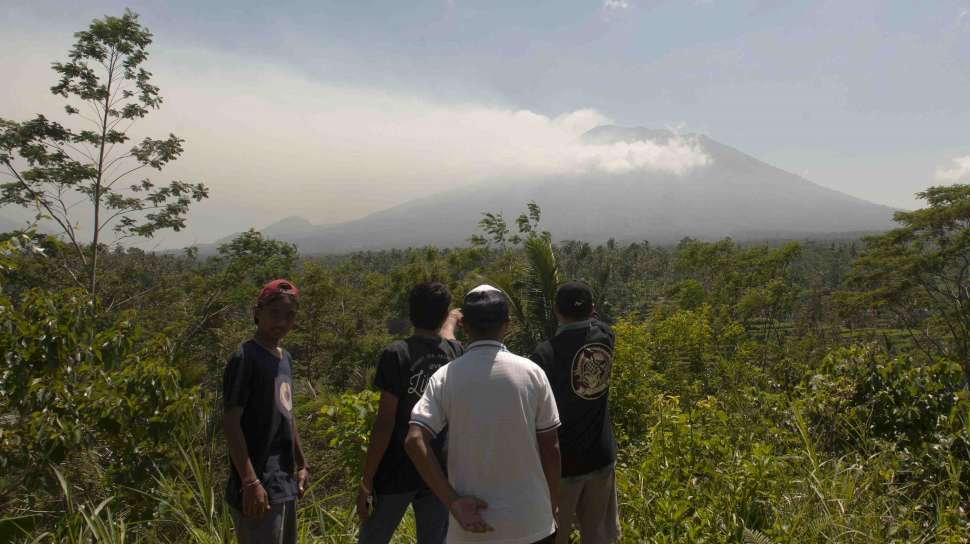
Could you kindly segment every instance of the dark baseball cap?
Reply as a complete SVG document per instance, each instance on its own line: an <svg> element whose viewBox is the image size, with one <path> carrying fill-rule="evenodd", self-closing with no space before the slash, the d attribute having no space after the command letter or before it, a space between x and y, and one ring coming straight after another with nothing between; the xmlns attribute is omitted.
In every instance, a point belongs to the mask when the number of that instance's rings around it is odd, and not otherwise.
<svg viewBox="0 0 970 544"><path fill-rule="evenodd" d="M509 320L509 306L507 297L502 291L492 286L483 284L471 290L465 295L461 309L464 322L474 329L483 330L489 330L497 328Z"/></svg>
<svg viewBox="0 0 970 544"><path fill-rule="evenodd" d="M593 302L593 295L591 287L587 283L580 281L570 281L564 283L557 289L556 296L556 306L560 313L571 318L585 318L591 314Z"/></svg>

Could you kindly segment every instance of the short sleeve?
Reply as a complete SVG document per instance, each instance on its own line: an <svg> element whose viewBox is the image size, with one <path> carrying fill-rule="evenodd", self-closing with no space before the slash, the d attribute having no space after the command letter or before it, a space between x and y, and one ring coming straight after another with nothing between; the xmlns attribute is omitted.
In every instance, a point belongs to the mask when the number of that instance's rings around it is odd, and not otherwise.
<svg viewBox="0 0 970 544"><path fill-rule="evenodd" d="M384 349L379 359L373 385L377 389L389 392L400 398L404 396L404 389L401 376L401 359L400 352L390 347Z"/></svg>
<svg viewBox="0 0 970 544"><path fill-rule="evenodd" d="M447 425L447 418L443 406L442 397L443 393L441 379L443 372L439 370L430 379L422 396L415 405L411 412L410 423L418 425L428 430L433 436L437 436Z"/></svg>
<svg viewBox="0 0 970 544"><path fill-rule="evenodd" d="M252 376L252 369L244 355L242 345L231 357L225 367L223 377L223 399L225 407L246 407L251 390Z"/></svg>
<svg viewBox="0 0 970 544"><path fill-rule="evenodd" d="M551 431L561 426L558 410L552 388L544 372L537 372L538 397L538 404L536 412L536 432L541 433Z"/></svg>

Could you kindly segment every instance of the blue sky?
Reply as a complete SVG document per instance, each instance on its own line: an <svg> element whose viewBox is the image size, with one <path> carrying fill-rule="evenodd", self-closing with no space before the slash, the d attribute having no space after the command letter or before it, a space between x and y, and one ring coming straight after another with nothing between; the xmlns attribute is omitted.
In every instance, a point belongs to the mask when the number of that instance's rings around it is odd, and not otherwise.
<svg viewBox="0 0 970 544"><path fill-rule="evenodd" d="M957 181L970 173L970 108L966 107L970 77L970 0L930 2L878 2L863 0L829 2L690 0L601 0L542 2L395 1L213 2L46 2L0 2L7 32L1 36L0 69L15 76L0 93L0 117L18 118L51 105L47 98L34 95L50 83L46 63L64 55L72 33L97 16L134 9L155 35L151 66L167 99L165 108L147 128L177 132L187 138L186 165L175 173L206 179L215 188L213 202L202 208L206 216L286 213L286 201L252 196L271 173L254 167L251 180L244 165L231 165L232 134L265 153L293 191L309 191L312 203L293 210L320 222L344 220L475 177L464 172L496 173L473 158L459 159L437 143L468 137L467 147L483 144L468 134L527 130L512 113L526 111L552 124L576 112L596 112L595 118L630 126L665 127L704 134L813 181L868 200L904 208L918 206L912 194L932 184ZM300 166L314 147L286 139L288 133L307 139L301 119L337 126L311 129L317 148L342 150L326 162ZM426 124L429 111L466 131L450 135ZM243 220L201 221L205 239ZM395 132L372 149L357 149L347 142L383 137ZM354 156L361 162L389 164L388 168L354 171ZM439 178L421 166L438 160L448 175ZM383 111L391 120L384 125L370 117ZM415 153L426 153L416 165L407 161Z"/></svg>

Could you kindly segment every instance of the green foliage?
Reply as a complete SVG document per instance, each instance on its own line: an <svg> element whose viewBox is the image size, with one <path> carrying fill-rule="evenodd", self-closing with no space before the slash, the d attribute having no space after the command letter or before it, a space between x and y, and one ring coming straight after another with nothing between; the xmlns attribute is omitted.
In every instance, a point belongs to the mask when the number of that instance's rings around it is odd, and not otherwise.
<svg viewBox="0 0 970 544"><path fill-rule="evenodd" d="M542 211L535 202L528 202L528 212L520 215L516 221L518 233L507 238L509 230L501 213L485 213L480 225L484 234L471 238L473 244L488 249L494 246L500 249L501 256L484 274L486 281L505 292L509 299L513 321L506 342L511 348L524 352L530 352L544 339L554 334L557 326L557 320L554 313L555 292L560 282L560 276L550 232L538 230ZM511 248L521 245L521 256Z"/></svg>
<svg viewBox="0 0 970 544"><path fill-rule="evenodd" d="M963 396L960 366L952 362L920 363L910 356L889 357L870 346L858 345L832 351L825 359L819 373L809 379L806 400L810 413L822 428L813 429L816 437L831 437L833 445L857 444L858 438L874 436L884 440L899 441L905 446L912 446L935 432L940 418L949 415Z"/></svg>
<svg viewBox="0 0 970 544"><path fill-rule="evenodd" d="M472 236L469 240L473 245L488 248L496 248L503 251L520 244L529 238L538 236L548 238L550 233L538 231L541 217L541 210L536 202L530 201L527 205L527 211L519 215L516 220L517 233L510 234L511 230L501 212L483 212L483 217L478 224L483 233Z"/></svg>
<svg viewBox="0 0 970 544"><path fill-rule="evenodd" d="M0 427L0 464L6 473L16 467L36 467L32 470L15 470L6 484L16 486L31 485L47 476L42 467L98 457L97 469L110 481L126 484L141 482L159 466L164 466L177 453L170 448L191 411L195 390L182 386L178 372L169 365L155 341L142 342L137 326L124 317L96 317L94 310L96 303L81 291L49 292L38 290L27 292L17 306L0 298L0 350L5 354L0 363L0 413L5 414Z"/></svg>
<svg viewBox="0 0 970 544"><path fill-rule="evenodd" d="M626 437L633 436L646 426L643 402L645 393L665 393L676 394L686 406L698 399L717 394L731 398L756 381L742 371L745 365L739 353L737 360L726 359L720 352L713 327L714 319L711 308L707 305L695 311L685 310L676 311L666 317L658 315L652 322L619 321L614 327L617 339L611 386L611 408L614 421ZM739 342L743 331L738 324L721 332L721 342Z"/></svg>
<svg viewBox="0 0 970 544"><path fill-rule="evenodd" d="M301 298L300 319L291 339L292 353L306 367L308 376L336 389L361 388L370 384L367 371L375 366L379 353L392 338L387 331L389 322L395 318L402 320L407 314L394 314L387 279L384 275L368 271L354 263L346 263L333 270L308 263L294 280L306 294Z"/></svg>
<svg viewBox="0 0 970 544"><path fill-rule="evenodd" d="M662 377L654 368L648 346L650 336L646 324L624 320L614 325L613 329L617 339L615 348L609 396L611 417L618 442L623 446L640 438L640 430L647 426L646 413L644 407L648 394L658 391L658 386Z"/></svg>
<svg viewBox="0 0 970 544"><path fill-rule="evenodd" d="M550 239L544 236L531 236L523 243L527 262L526 284L524 289L529 321L538 334L537 341L554 336L557 326L557 319L555 315L555 294L560 282L555 256Z"/></svg>
<svg viewBox="0 0 970 544"><path fill-rule="evenodd" d="M931 187L917 195L930 205L912 212L897 212L893 218L901 226L884 234L866 239L866 249L854 263L851 278L852 291L842 292L841 299L851 313L878 310L889 315L896 326L907 330L925 356L945 358L962 363L966 381L970 381L970 291L967 287L970 276L970 185L957 185Z"/></svg>
<svg viewBox="0 0 970 544"><path fill-rule="evenodd" d="M697 306L700 288L704 290L708 302L727 308L732 319L739 321L749 329L760 326L770 328L776 320L788 318L799 290L792 273L793 264L802 251L799 244L791 242L775 249L765 246L743 248L728 238L714 243L689 240L680 242L674 267L687 278L678 287L678 292L688 288L687 303Z"/></svg>
<svg viewBox="0 0 970 544"><path fill-rule="evenodd" d="M684 411L678 398L659 395L647 400L644 407L647 423L641 446L625 450L619 482L623 502L624 536L630 542L738 542L746 528L764 528L770 525L773 513L771 500L782 477L785 464L771 445L758 441L748 431L735 428L724 407L712 398L699 400Z"/></svg>
<svg viewBox="0 0 970 544"><path fill-rule="evenodd" d="M951 480L953 463L962 466L970 460L970 437L967 427L970 400L964 386L961 365L947 361L922 363L912 356L889 357L868 345L835 350L826 357L821 372L809 379L803 404L812 437L830 450L841 452L866 451L885 445L897 452L894 471L899 479L939 485ZM953 485L965 497L970 491L970 475L961 473Z"/></svg>
<svg viewBox="0 0 970 544"><path fill-rule="evenodd" d="M96 501L79 497L76 491L59 472L55 471L64 500L64 512L51 524L33 535L23 527L9 535L9 541L30 544L158 543L220 544L234 540L232 519L222 499L222 482L215 482L212 461L183 444L175 444L181 453L181 465L186 471L174 474L162 473L157 476L152 491L146 493L146 498L158 508L149 522L132 522L128 511L112 510L113 498ZM350 544L356 541L357 526L355 513L344 505L346 496L322 493L319 486L327 480L325 475L312 483L298 510L298 543L321 543ZM414 539L413 516L409 524L406 520L395 543ZM14 523L21 520L0 518L0 528L6 522Z"/></svg>
<svg viewBox="0 0 970 544"><path fill-rule="evenodd" d="M540 211L534 204L510 227L495 213L486 227L489 243L466 249L421 248L314 258L299 257L294 247L248 232L223 245L218 256L156 255L135 250L103 252L102 305L76 289L64 270L70 247L35 235L0 241L4 294L0 308L0 348L11 354L2 364L0 390L0 501L9 513L0 523L0 535L15 525L28 541L69 542L124 538L128 542L221 542L231 537L231 519L221 498L228 458L209 409L215 405L225 357L252 332L251 307L260 284L276 276L292 278L303 292L297 325L283 343L294 356L296 415L315 481L299 509L300 542L355 542L357 524L351 503L377 404L377 393L367 391L378 353L391 339L406 335L407 290L417 281L440 280L458 294L485 280L507 291L513 303L513 329L506 343L522 354L549 333L552 294L559 279L585 279L593 286L599 315L614 324L617 340L610 393L611 415L620 448L617 474L624 542L965 542L970 535L970 409L960 360L926 351L878 311L842 322L843 308L832 294L849 272L855 242L756 245L686 240L677 247L552 241L539 227ZM954 338L929 315L919 333L945 344ZM413 517L409 516L394 542L414 541ZM60 488L50 465L71 479Z"/></svg>
<svg viewBox="0 0 970 544"><path fill-rule="evenodd" d="M155 477L155 490L150 497L157 504L155 516L158 521L156 531L163 534L179 535L188 538L191 542L216 544L229 541L233 536L231 517L222 500L221 482L217 482L213 468L214 455L205 448L200 451L179 445L181 471L165 472Z"/></svg>
<svg viewBox="0 0 970 544"><path fill-rule="evenodd" d="M250 289L257 289L272 279L291 276L296 262L297 250L295 245L264 238L261 233L252 229L240 234L230 241L219 246L220 260L226 264L220 272L225 279Z"/></svg>
<svg viewBox="0 0 970 544"><path fill-rule="evenodd" d="M66 511L53 531L44 532L31 540L31 542L58 542L72 544L79 544L91 542L110 544L122 544L128 541L128 533L126 521L109 507L114 499L107 498L97 503L90 501L77 504L71 487L62 473L54 468L55 475L65 499Z"/></svg>
<svg viewBox="0 0 970 544"><path fill-rule="evenodd" d="M16 233L8 238L0 240L0 291L1 293L7 277L18 269L20 265L16 257L23 254L44 255L45 249L36 243L33 233L27 232Z"/></svg>
<svg viewBox="0 0 970 544"><path fill-rule="evenodd" d="M704 367L716 357L713 329L711 325L711 308L706 306L697 311L678 311L669 316L654 322L650 328L650 338L648 348L652 360L656 362L658 371L667 372L679 365L687 365L689 372L681 372L702 380L706 378Z"/></svg>
<svg viewBox="0 0 970 544"><path fill-rule="evenodd" d="M328 447L333 451L340 472L351 480L359 473L367 447L374 419L376 417L379 393L367 390L356 393L344 393L334 397L320 409L319 430Z"/></svg>

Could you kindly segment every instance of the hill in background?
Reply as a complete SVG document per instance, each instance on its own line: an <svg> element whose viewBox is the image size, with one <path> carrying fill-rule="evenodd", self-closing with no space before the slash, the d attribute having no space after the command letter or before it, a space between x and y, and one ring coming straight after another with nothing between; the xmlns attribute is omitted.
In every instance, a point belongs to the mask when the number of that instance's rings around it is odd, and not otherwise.
<svg viewBox="0 0 970 544"><path fill-rule="evenodd" d="M690 137L709 157L708 164L682 174L660 171L640 170L623 173L594 172L513 180L495 180L418 199L341 224L315 226L304 218L291 217L267 227L262 231L266 236L298 244L302 253L334 253L357 250L429 245L444 247L463 245L476 230L482 211L502 212L511 220L533 199L543 210L543 226L559 238L601 242L611 238L621 241L647 240L658 243L674 242L686 236L707 239L729 236L743 240L813 237L842 233L871 232L892 228L892 209L826 188L704 136ZM584 134L583 141L593 145L607 145L622 142L666 142L677 136L665 130L603 126Z"/></svg>

